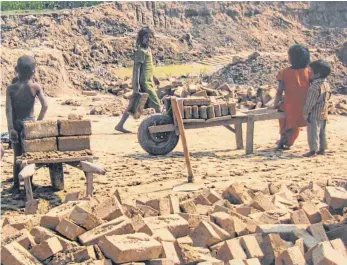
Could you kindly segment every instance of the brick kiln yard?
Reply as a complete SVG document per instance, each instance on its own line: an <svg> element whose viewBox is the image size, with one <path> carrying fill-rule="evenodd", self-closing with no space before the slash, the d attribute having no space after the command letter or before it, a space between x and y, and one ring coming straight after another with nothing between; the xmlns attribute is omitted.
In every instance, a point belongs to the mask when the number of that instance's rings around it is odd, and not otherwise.
<svg viewBox="0 0 347 265"><path fill-rule="evenodd" d="M135 262L142 264L148 259L150 264L271 264L276 260L277 264L342 264L346 264L347 223L342 207L346 205L346 193L345 189L347 166L345 162L347 157L345 134L347 118L343 116L332 116L329 125L329 151L327 155L309 159L301 156L307 149L305 128L293 150L284 152L273 151L278 134L277 121L256 122L255 133L255 154L244 156L244 150L236 150L234 135L222 127L190 130L186 132L197 184L201 185L202 190L186 193L176 193L172 191L173 187L186 181L186 171L181 144L169 155L156 157L148 155L139 146L136 134L115 134L114 127L119 118L104 115L94 116L85 115L97 104L111 104L114 96L99 94L95 96L80 96L67 99L81 102L80 106L62 105L66 98L49 98L48 119L65 119L71 112L92 119L91 146L97 163L106 169L106 176L94 175L94 200L64 203L76 196L75 192L80 193L80 198L85 195L85 178L82 172L69 166L65 166L65 191L55 192L51 190L48 169L41 169L34 175L34 183L39 186L34 192L34 198L39 200L39 214L24 216L25 191L18 195L12 195L6 191L11 186L12 164L12 151L7 149L2 165L2 245L12 242L2 250L2 264L12 264L6 258L16 258L20 264L113 264ZM140 122L131 119L127 127L135 133ZM6 130L3 96L1 105L2 130ZM121 203L116 199L115 190L120 195Z"/></svg>

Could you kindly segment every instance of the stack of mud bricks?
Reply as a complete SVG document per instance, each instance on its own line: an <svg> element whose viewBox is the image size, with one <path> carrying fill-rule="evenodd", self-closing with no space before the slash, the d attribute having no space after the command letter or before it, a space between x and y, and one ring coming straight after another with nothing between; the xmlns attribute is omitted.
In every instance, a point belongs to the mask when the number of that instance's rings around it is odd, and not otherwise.
<svg viewBox="0 0 347 265"><path fill-rule="evenodd" d="M208 189L180 198L174 195L148 200L126 198L117 190L107 198L84 200L75 199L52 209L48 213L41 215L39 223L35 223L29 219L20 223L10 222L6 217L1 220L2 234L1 264L6 265L46 264L50 265L61 264L100 264L167 265L194 264L203 265L347 265L347 245L347 192L344 187L324 186L310 183L294 194L287 186L262 183L235 183L220 191Z"/></svg>
<svg viewBox="0 0 347 265"><path fill-rule="evenodd" d="M76 151L90 149L91 121L89 120L66 120L54 121L49 120L47 121L32 121L24 123L22 146L24 152L38 152L61 151Z"/></svg>
<svg viewBox="0 0 347 265"><path fill-rule="evenodd" d="M211 100L209 98L201 97L190 97L192 98L187 98L183 100L184 112L184 119L206 119L204 120L225 116L232 116L236 114L236 103L219 103L211 104Z"/></svg>

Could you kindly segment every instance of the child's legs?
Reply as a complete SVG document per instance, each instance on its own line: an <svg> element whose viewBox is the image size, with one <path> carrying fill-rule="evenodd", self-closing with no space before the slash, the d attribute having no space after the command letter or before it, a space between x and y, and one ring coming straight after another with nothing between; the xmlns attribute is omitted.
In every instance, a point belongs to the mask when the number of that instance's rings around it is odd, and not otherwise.
<svg viewBox="0 0 347 265"><path fill-rule="evenodd" d="M326 131L326 125L327 121L326 120L322 120L321 122L320 120L320 131L319 135L320 145L320 150L326 150L327 148Z"/></svg>
<svg viewBox="0 0 347 265"><path fill-rule="evenodd" d="M315 119L311 119L307 126L308 141L309 147L311 152L316 152L318 149L318 136L319 128L318 121Z"/></svg>
<svg viewBox="0 0 347 265"><path fill-rule="evenodd" d="M22 155L22 148L21 143L15 143L17 144L13 144L14 158L13 173L13 177L14 187L18 187L19 189L19 174L21 170L21 168L20 164L17 164L16 161L16 157Z"/></svg>

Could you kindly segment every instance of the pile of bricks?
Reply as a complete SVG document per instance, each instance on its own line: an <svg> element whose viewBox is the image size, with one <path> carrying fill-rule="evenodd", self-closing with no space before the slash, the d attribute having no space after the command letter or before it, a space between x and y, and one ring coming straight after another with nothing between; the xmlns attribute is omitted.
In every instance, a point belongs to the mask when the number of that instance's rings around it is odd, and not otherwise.
<svg viewBox="0 0 347 265"><path fill-rule="evenodd" d="M2 235L1 264L8 265L44 264L48 265L73 264L101 264L174 265L185 264L216 265L347 265L347 214L347 192L344 187L322 186L311 183L297 193L293 193L284 185L247 185L236 182L220 193L215 190L206 190L179 198L173 195L162 198L145 201L138 200L129 202L124 201L117 190L112 197L100 201L95 199L70 201L52 209L40 218L40 225L32 227L9 223L7 219L2 219Z"/></svg>
<svg viewBox="0 0 347 265"><path fill-rule="evenodd" d="M75 120L43 121L29 121L24 123L22 146L25 153L36 152L63 151L76 151L90 149L91 121L89 120L79 120Z"/></svg>

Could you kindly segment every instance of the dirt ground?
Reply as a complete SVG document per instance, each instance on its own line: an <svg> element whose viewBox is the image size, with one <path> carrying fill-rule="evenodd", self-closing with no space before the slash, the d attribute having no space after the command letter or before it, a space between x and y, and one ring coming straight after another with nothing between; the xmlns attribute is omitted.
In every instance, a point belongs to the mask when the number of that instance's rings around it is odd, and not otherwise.
<svg viewBox="0 0 347 265"><path fill-rule="evenodd" d="M326 156L308 159L301 156L308 148L306 140L306 129L304 128L296 144L290 151L281 152L273 150L278 136L278 126L277 121L256 122L255 133L255 153L251 155L245 155L243 150L236 150L235 138L231 132L222 127L191 130L187 131L187 138L191 155L191 160L196 177L196 183L204 187L213 187L223 189L233 182L241 181L246 182L261 182L285 183L295 190L312 180L320 182L346 180L347 164L347 148L346 135L347 117L341 116L331 116L328 128L329 151ZM60 104L68 98L49 98L49 107L47 119L67 118L69 113L83 114L85 118L90 118L92 122L93 133L92 138L92 148L96 157L95 162L105 168L107 172L104 176L94 176L94 195L98 198L104 198L112 195L115 189L119 189L123 198L127 201L136 199L160 197L172 192L173 187L186 181L187 173L184 161L183 150L180 142L172 153L168 155L155 157L147 154L138 143L136 132L141 120L129 120L126 127L134 132L133 134L119 134L114 131L114 126L121 117L95 116L86 115L92 105L111 103L114 97L101 94L95 97L79 96L75 98L68 97L82 102L81 106L69 106ZM65 191L53 192L50 187L50 180L47 169L40 169L34 177L34 182L40 186L34 191L34 197L40 200L42 213L64 201L65 195L70 192L80 191L83 196L85 192L85 178L80 170L65 166ZM11 184L13 156L11 149L6 151L1 167L1 211L4 216L17 219L24 217L25 195L24 189L19 195L13 195L7 191ZM1 101L1 131L7 131L5 111L5 98L2 94ZM39 110L39 104L36 105L36 114ZM245 139L246 125L243 129Z"/></svg>

